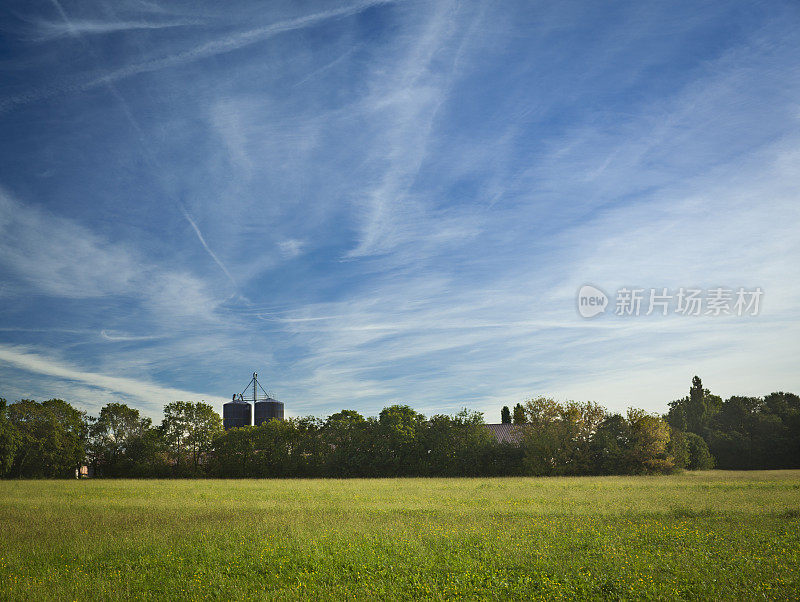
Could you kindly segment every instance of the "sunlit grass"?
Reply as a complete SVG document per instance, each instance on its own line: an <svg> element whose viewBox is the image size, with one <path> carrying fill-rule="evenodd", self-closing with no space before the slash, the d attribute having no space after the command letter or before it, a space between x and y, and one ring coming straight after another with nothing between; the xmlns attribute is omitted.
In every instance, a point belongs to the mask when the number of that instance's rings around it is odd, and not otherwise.
<svg viewBox="0 0 800 602"><path fill-rule="evenodd" d="M398 598L535 598L788 599L800 591L800 471L748 472L717 471L665 477L457 479L166 481L0 481L0 599L239 598L377 599Z"/></svg>

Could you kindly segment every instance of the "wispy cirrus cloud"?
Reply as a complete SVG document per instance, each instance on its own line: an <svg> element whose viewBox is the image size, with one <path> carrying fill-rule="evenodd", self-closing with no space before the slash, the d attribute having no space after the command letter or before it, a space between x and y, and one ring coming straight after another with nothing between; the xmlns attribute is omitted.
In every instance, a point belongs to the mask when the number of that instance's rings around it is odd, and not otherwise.
<svg viewBox="0 0 800 602"><path fill-rule="evenodd" d="M473 223L468 225L456 217L448 218L443 215L431 215L436 209L435 205L412 193L412 188L428 151L428 142L438 110L447 99L449 80L452 76L455 58L463 33L456 25L457 4L440 2L432 12L419 21L418 29L405 46L389 63L388 69L377 69L370 87L370 94L363 102L363 113L376 131L374 140L379 141L367 160L374 165L369 184L355 193L355 211L361 228L357 246L348 252L347 257L354 258L385 254L404 244L424 245L435 240L440 243L452 238L472 236L477 232ZM436 223L436 232L426 231L426 223Z"/></svg>
<svg viewBox="0 0 800 602"><path fill-rule="evenodd" d="M376 6L394 2L397 0L370 0L338 8L326 10L296 18L279 21L265 26L234 33L167 56L142 61L102 73L82 77L77 80L32 91L5 99L0 102L0 114L10 110L19 105L45 99L64 92L82 92L140 74L154 72L231 52L269 39L281 34L315 26L328 20L350 16ZM69 21L63 25L69 35L76 31ZM86 32L77 29L79 34Z"/></svg>
<svg viewBox="0 0 800 602"><path fill-rule="evenodd" d="M74 19L66 23L62 21L49 21L41 20L35 23L36 33L35 40L40 41L52 40L77 35L103 35L121 32L127 32L141 30L155 30L196 25L200 22L182 21L101 21Z"/></svg>
<svg viewBox="0 0 800 602"><path fill-rule="evenodd" d="M25 284L28 290L34 293L69 299L85 299L109 297L133 297L152 308L157 308L161 319L186 318L213 320L213 312L219 302L203 281L188 273L163 268L144 259L140 253L124 244L112 242L96 234L82 224L39 208L21 203L0 188L0 262L6 274Z"/></svg>
<svg viewBox="0 0 800 602"><path fill-rule="evenodd" d="M112 342L148 341L160 338L159 336L153 335L134 335L123 332L104 329L100 331L100 336L105 340Z"/></svg>
<svg viewBox="0 0 800 602"><path fill-rule="evenodd" d="M78 383L89 386L96 392L96 396L104 400L112 399L117 395L122 395L148 410L151 415L159 411L163 403L176 400L196 400L205 399L209 401L215 401L213 396L174 388L161 386L151 382L120 376L114 376L80 370L55 357L43 355L23 347L0 345L0 360L25 372L52 377L59 380Z"/></svg>
<svg viewBox="0 0 800 602"><path fill-rule="evenodd" d="M49 361L88 375L119 375L181 391L209 391L226 398L256 369L295 414L322 414L348 406L372 414L390 401L405 401L431 414L469 405L496 419L498 407L537 393L593 399L621 411L630 403L658 411L684 391L694 372L721 395L799 388L792 359L798 334L792 306L798 292L798 140L797 7L779 0L768 9L732 9L724 3L647 6L631 2L600 8L565 4L364 2L341 7L237 4L223 15L213 4L171 4L167 13L130 4L108 12L64 2L63 32L42 44L17 44L8 63L12 91L0 96L0 124L10 135L0 150L7 193L0 200L1 344L43 359L7 365L8 397L28 391L32 375L98 403L107 390L46 371ZM580 319L573 296L586 281L603 287L760 286L765 290L763 314L752 319ZM196 22L195 27L115 30L113 23ZM131 386L125 399L157 405L134 395L151 394ZM108 23L107 35L89 31L88 23Z"/></svg>

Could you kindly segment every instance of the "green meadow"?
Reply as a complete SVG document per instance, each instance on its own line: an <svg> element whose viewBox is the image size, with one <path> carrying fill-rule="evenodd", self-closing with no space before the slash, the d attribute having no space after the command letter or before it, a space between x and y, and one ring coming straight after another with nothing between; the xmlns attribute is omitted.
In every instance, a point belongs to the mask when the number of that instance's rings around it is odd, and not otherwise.
<svg viewBox="0 0 800 602"><path fill-rule="evenodd" d="M0 481L0 600L209 599L486 599L793 599L800 595L800 471L725 472L709 471L671 476L471 479Z"/></svg>

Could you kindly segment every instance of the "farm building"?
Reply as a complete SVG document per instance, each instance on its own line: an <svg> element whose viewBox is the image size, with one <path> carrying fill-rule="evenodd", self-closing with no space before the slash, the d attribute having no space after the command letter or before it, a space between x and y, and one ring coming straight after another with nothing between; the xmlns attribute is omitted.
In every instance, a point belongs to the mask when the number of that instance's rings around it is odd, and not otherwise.
<svg viewBox="0 0 800 602"><path fill-rule="evenodd" d="M284 404L271 396L259 383L257 373L253 373L251 380L243 392L232 396L232 400L223 405L223 425L225 430L253 425L258 426L273 419L284 420Z"/></svg>
<svg viewBox="0 0 800 602"><path fill-rule="evenodd" d="M497 443L508 443L516 445L519 445L522 439L523 431L519 426L509 423L503 423L499 424L484 424Z"/></svg>

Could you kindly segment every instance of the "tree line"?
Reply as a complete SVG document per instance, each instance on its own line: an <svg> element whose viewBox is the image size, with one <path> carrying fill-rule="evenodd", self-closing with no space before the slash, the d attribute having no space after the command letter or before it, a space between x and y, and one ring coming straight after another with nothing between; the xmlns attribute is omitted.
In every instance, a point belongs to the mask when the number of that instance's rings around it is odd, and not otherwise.
<svg viewBox="0 0 800 602"><path fill-rule="evenodd" d="M481 413L464 410L452 416L438 415L427 418L407 405L386 406L377 417L366 417L353 410L343 410L325 418L305 417L271 421L258 425L223 431L220 416L209 404L179 401L165 405L163 422L156 426L136 409L120 403L107 403L95 418L57 398L42 402L24 399L10 404L0 398L0 476L14 478L72 477L79 466L89 464L97 477L336 477L660 474L682 469L733 468L787 468L800 466L800 398L790 393L774 393L763 398L733 397L724 402L704 388L696 376L687 397L671 402L664 417L631 407L625 415L612 413L592 402L560 402L541 396L502 410L501 422L508 424L508 441L497 440L486 426Z"/></svg>
<svg viewBox="0 0 800 602"><path fill-rule="evenodd" d="M695 375L688 396L669 403L669 410L665 417L671 428L706 443L718 467L725 469L780 469L800 467L800 397L793 393L775 392L763 397L743 396L733 396L724 401L704 387L700 378Z"/></svg>

